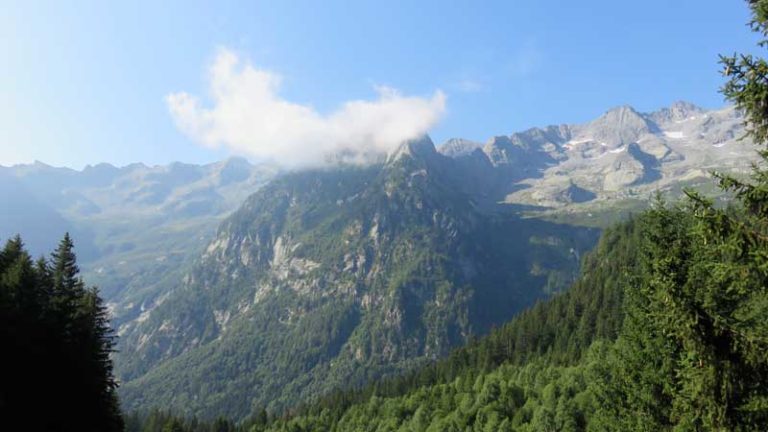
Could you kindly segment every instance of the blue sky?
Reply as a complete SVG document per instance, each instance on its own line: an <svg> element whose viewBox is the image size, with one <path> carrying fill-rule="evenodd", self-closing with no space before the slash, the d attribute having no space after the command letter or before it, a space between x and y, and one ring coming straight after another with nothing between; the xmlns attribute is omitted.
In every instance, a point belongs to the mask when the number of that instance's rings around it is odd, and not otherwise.
<svg viewBox="0 0 768 432"><path fill-rule="evenodd" d="M377 101L377 87L387 86L405 97L434 98L439 90L446 97L439 121L429 123L430 134L437 143L454 136L480 140L534 126L587 121L613 106L628 104L646 112L682 99L707 107L723 106L716 55L754 49L756 38L745 25L749 17L746 2L713 0L580 1L313 1L216 1L45 2L0 0L0 165L40 160L50 164L77 167L104 161L120 165L139 161L152 164L180 161L198 163L220 159L243 148L232 145L213 149L198 144L204 140L180 126L170 109L167 96L184 91L210 109L209 70L224 50L235 55L242 64L280 77L279 98L306 107L319 117L339 112L348 100Z"/></svg>

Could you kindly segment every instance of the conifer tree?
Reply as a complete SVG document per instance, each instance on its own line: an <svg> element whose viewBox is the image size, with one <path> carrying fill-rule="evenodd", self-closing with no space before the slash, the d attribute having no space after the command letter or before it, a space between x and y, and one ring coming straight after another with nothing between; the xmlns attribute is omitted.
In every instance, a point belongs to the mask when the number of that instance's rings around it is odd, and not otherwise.
<svg viewBox="0 0 768 432"><path fill-rule="evenodd" d="M84 289L84 283L79 277L79 268L76 262L76 256L74 252L74 245L68 232L66 233L56 250L51 256L52 302L53 314L59 328L63 333L62 338L70 338L71 325L70 314L74 312L77 299L83 295Z"/></svg>
<svg viewBox="0 0 768 432"><path fill-rule="evenodd" d="M747 134L759 147L761 162L754 165L750 179L740 179L732 175L715 174L720 186L735 196L729 208L719 208L698 193L687 191L688 201L678 206L669 206L659 203L642 217L643 239L640 270L635 286L627 293L625 326L602 380L597 380L595 393L603 408L591 428L595 430L641 430L742 431L768 430L768 271L768 149L768 65L763 59L742 55L721 58L728 81L721 91L745 114ZM764 36L768 35L768 0L748 1L753 13L752 28Z"/></svg>
<svg viewBox="0 0 768 432"><path fill-rule="evenodd" d="M96 289L86 289L80 277L72 240L67 234L53 255L51 264L42 257L35 263L24 249L22 241L18 236L8 241L0 254L0 343L5 351L0 358L0 420L3 426L23 425L24 430L91 431L121 431L123 426L115 392L116 383L112 375L112 365L110 357L114 344L106 310Z"/></svg>

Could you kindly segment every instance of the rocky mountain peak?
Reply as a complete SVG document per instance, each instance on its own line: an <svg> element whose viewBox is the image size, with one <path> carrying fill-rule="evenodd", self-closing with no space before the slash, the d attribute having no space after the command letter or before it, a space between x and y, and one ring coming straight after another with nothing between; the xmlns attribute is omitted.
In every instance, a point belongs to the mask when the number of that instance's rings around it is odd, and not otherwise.
<svg viewBox="0 0 768 432"><path fill-rule="evenodd" d="M240 157L231 157L213 166L213 172L216 174L219 184L226 185L236 182L243 181L248 178L251 174L253 167L247 159Z"/></svg>
<svg viewBox="0 0 768 432"><path fill-rule="evenodd" d="M234 167L251 166L251 164L246 158L239 156L231 156L219 163L223 166L230 167Z"/></svg>
<svg viewBox="0 0 768 432"><path fill-rule="evenodd" d="M675 102L671 105L669 109L673 112L680 113L700 113L704 111L704 109L692 103L685 101L680 100Z"/></svg>
<svg viewBox="0 0 768 432"><path fill-rule="evenodd" d="M424 159L431 158L438 154L434 144L430 137L427 135L423 135L423 136L405 141L388 157L388 163L396 161L406 156L415 159Z"/></svg>
<svg viewBox="0 0 768 432"><path fill-rule="evenodd" d="M608 110L601 116L590 124L594 126L609 124L619 126L624 126L636 124L639 125L643 125L646 123L646 119L639 112L629 105L622 105Z"/></svg>
<svg viewBox="0 0 768 432"><path fill-rule="evenodd" d="M451 138L438 147L438 152L449 157L461 157L470 155L477 149L482 148L482 144L477 142L461 138Z"/></svg>
<svg viewBox="0 0 768 432"><path fill-rule="evenodd" d="M586 125L580 134L583 138L587 137L595 141L603 143L612 148L618 147L636 141L641 136L654 131L656 127L632 107L625 105L610 110L597 119Z"/></svg>
<svg viewBox="0 0 768 432"><path fill-rule="evenodd" d="M706 112L704 109L689 102L683 101L676 101L670 106L655 112L650 115L651 118L658 123L664 123L672 121L678 122L687 120L702 114Z"/></svg>

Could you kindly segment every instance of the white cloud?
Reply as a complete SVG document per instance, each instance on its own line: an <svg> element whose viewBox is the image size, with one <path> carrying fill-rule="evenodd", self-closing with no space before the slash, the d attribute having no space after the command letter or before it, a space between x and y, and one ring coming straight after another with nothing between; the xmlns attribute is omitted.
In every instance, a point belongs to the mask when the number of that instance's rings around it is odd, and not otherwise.
<svg viewBox="0 0 768 432"><path fill-rule="evenodd" d="M374 101L356 100L347 102L335 111L327 115L319 113L309 106L293 103L280 97L279 92L282 77L270 71L258 69L229 50L221 49L210 67L210 94L213 106L205 107L198 98L184 92L169 94L165 100L178 128L192 139L212 148L224 146L233 152L257 158L271 159L288 166L318 166L330 155L344 153L360 160L373 153L391 152L403 141L423 135L440 120L445 110L445 96L439 89L429 98L402 95L397 90L386 87L375 87L378 96Z"/></svg>

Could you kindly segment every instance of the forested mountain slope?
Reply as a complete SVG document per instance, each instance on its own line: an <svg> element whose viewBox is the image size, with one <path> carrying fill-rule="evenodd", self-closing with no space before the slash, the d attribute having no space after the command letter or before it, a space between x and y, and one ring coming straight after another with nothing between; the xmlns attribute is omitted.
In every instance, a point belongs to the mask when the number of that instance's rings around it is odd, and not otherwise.
<svg viewBox="0 0 768 432"><path fill-rule="evenodd" d="M400 378L384 382L359 391L340 392L302 409L292 418L253 422L250 431L369 431L641 431L704 430L753 431L768 428L768 356L768 331L764 318L768 312L768 274L765 269L768 244L761 233L765 228L763 217L749 207L718 210L694 194L682 207L659 204L633 221L606 233L596 251L585 260L584 275L568 292L535 306L486 338L453 353L447 359Z"/></svg>
<svg viewBox="0 0 768 432"><path fill-rule="evenodd" d="M583 430L587 418L596 407L587 387L591 375L621 330L624 316L623 305L624 290L630 289L635 274L640 245L640 224L632 222L607 230L595 250L585 258L580 279L566 292L538 303L489 335L453 352L449 357L398 378L382 381L358 391L341 391L300 410L300 415L288 421L277 421L266 430L308 431L313 430L456 430ZM570 429L571 423L582 428ZM553 429L546 429L545 419Z"/></svg>
<svg viewBox="0 0 768 432"><path fill-rule="evenodd" d="M408 143L389 159L369 167L351 167L299 172L281 177L248 199L242 208L224 222L193 270L185 276L184 283L143 321L124 333L118 365L124 384L121 394L127 409L162 406L206 416L222 413L241 418L262 405L276 410L326 393L336 388L363 384L374 378L398 373L449 353L451 349L504 322L535 301L567 287L576 276L581 253L594 245L597 231L520 218L502 209L479 205L466 190L465 181L453 160L437 153L428 138Z"/></svg>

